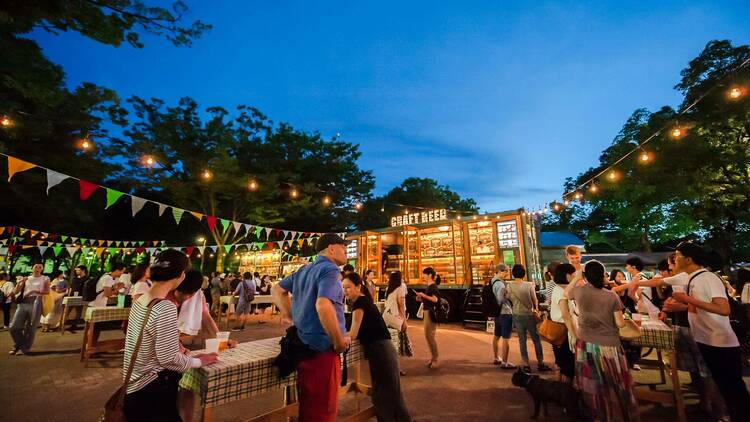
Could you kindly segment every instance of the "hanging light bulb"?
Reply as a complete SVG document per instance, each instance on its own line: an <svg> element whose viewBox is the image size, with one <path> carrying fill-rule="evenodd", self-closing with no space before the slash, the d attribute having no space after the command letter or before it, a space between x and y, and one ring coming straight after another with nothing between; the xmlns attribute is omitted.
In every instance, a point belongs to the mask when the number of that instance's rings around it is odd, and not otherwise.
<svg viewBox="0 0 750 422"><path fill-rule="evenodd" d="M326 205L330 205L331 201L330 197L326 196L323 199L323 204Z"/></svg>
<svg viewBox="0 0 750 422"><path fill-rule="evenodd" d="M582 198L582 194L580 192L576 192L574 196L576 200L577 199L581 199Z"/></svg>
<svg viewBox="0 0 750 422"><path fill-rule="evenodd" d="M589 188L590 192L595 193L598 191L598 187L594 184L592 184Z"/></svg>
<svg viewBox="0 0 750 422"><path fill-rule="evenodd" d="M384 205L381 205L380 213L381 212L385 212L385 210Z"/></svg>
<svg viewBox="0 0 750 422"><path fill-rule="evenodd" d="M472 217L473 220L476 220L477 218L476 214L475 216L474 214Z"/></svg>
<svg viewBox="0 0 750 422"><path fill-rule="evenodd" d="M560 207L559 204L555 203L553 206L554 211L559 211Z"/></svg>
<svg viewBox="0 0 750 422"><path fill-rule="evenodd" d="M3 116L0 120L0 126L5 127L10 127L13 125L13 121L8 117L7 116Z"/></svg>
<svg viewBox="0 0 750 422"><path fill-rule="evenodd" d="M731 87L727 94L730 99L734 100L738 99L744 95L744 91L741 87L737 86Z"/></svg>
<svg viewBox="0 0 750 422"><path fill-rule="evenodd" d="M670 134L671 138L676 140L681 138L686 135L687 132L685 128L679 126L674 128L670 131Z"/></svg>
<svg viewBox="0 0 750 422"><path fill-rule="evenodd" d="M207 169L206 169L202 172L201 177L205 180L210 180L212 177L212 173Z"/></svg>
<svg viewBox="0 0 750 422"><path fill-rule="evenodd" d="M613 170L609 172L607 178L611 181L615 181L617 178L617 173Z"/></svg>
<svg viewBox="0 0 750 422"><path fill-rule="evenodd" d="M363 207L362 203L358 203L360 202L354 204L354 208L359 211L363 208Z"/></svg>
<svg viewBox="0 0 750 422"><path fill-rule="evenodd" d="M150 169L156 165L156 160L150 155L143 155L141 158L141 164Z"/></svg>
<svg viewBox="0 0 750 422"><path fill-rule="evenodd" d="M644 150L640 155L639 157L639 161L643 163L647 163L651 158L648 152Z"/></svg>
<svg viewBox="0 0 750 422"><path fill-rule="evenodd" d="M258 186L257 182L254 180L250 180L248 184L248 188L250 191L254 191L257 190Z"/></svg>
<svg viewBox="0 0 750 422"><path fill-rule="evenodd" d="M570 201L566 199L564 201L564 205L567 206L569 205Z"/></svg>
<svg viewBox="0 0 750 422"><path fill-rule="evenodd" d="M294 188L291 189L290 194L291 198L297 198L298 196L298 191Z"/></svg>

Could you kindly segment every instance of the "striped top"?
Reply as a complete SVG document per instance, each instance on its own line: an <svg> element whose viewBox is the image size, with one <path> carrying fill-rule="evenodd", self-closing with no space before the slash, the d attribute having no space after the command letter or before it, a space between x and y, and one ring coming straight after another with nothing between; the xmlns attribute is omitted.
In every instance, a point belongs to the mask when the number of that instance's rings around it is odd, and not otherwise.
<svg viewBox="0 0 750 422"><path fill-rule="evenodd" d="M201 366L200 359L190 357L180 352L178 324L178 315L176 305L168 300L162 300L154 305L145 328L141 345L131 376L131 381L127 389L128 394L138 391L157 378L157 374L163 370L171 370L179 372L184 372L190 368L197 368ZM123 370L123 381L124 381L143 321L147 311L147 305L143 305L139 299L133 303L130 313L126 337Z"/></svg>

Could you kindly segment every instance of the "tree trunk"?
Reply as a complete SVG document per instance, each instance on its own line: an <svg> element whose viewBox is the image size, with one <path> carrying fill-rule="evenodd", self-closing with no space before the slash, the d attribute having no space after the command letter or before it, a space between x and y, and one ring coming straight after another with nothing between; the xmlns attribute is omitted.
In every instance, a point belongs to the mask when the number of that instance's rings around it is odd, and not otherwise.
<svg viewBox="0 0 750 422"><path fill-rule="evenodd" d="M640 239L641 248L643 252L647 252L648 253L652 252L651 244L648 238L648 234L645 228Z"/></svg>
<svg viewBox="0 0 750 422"><path fill-rule="evenodd" d="M220 249L217 248L216 263L216 268L215 266L216 271L220 272L224 272L224 263L225 253L223 247Z"/></svg>

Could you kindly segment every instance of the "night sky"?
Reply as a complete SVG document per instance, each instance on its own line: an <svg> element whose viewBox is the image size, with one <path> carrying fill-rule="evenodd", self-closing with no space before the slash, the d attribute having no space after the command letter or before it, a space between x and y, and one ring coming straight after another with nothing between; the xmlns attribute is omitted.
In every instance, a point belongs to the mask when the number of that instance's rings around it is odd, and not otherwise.
<svg viewBox="0 0 750 422"><path fill-rule="evenodd" d="M51 59L64 67L71 87L87 80L116 90L123 98L133 95L162 98L173 104L180 96L193 96L202 107L221 106L231 110L238 104L254 105L276 122L286 121L295 127L362 145L361 167L375 172L378 195L411 176L430 177L477 201L484 212L536 206L560 197L564 180L596 164L600 152L609 145L629 115L639 106L654 110L663 105L677 106L681 97L672 87L678 82L680 70L712 39L730 39L735 44L750 44L750 1L688 1L628 2L618 1L577 2L433 1L324 2L278 1L186 1L191 8L186 20L199 19L215 26L190 48L175 48L166 40L145 36L145 49L104 46L75 34L33 33Z"/></svg>

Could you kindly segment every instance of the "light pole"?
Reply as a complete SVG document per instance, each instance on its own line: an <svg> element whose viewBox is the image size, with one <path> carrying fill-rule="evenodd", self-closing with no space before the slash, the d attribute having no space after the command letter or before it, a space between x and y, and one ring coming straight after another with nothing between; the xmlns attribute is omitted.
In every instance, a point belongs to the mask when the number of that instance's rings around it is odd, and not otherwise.
<svg viewBox="0 0 750 422"><path fill-rule="evenodd" d="M206 238L202 236L201 236L196 240L200 243L202 243L203 249L201 253L201 258L200 269L201 273L203 272L204 262L204 255L205 257L204 251L205 253Z"/></svg>

